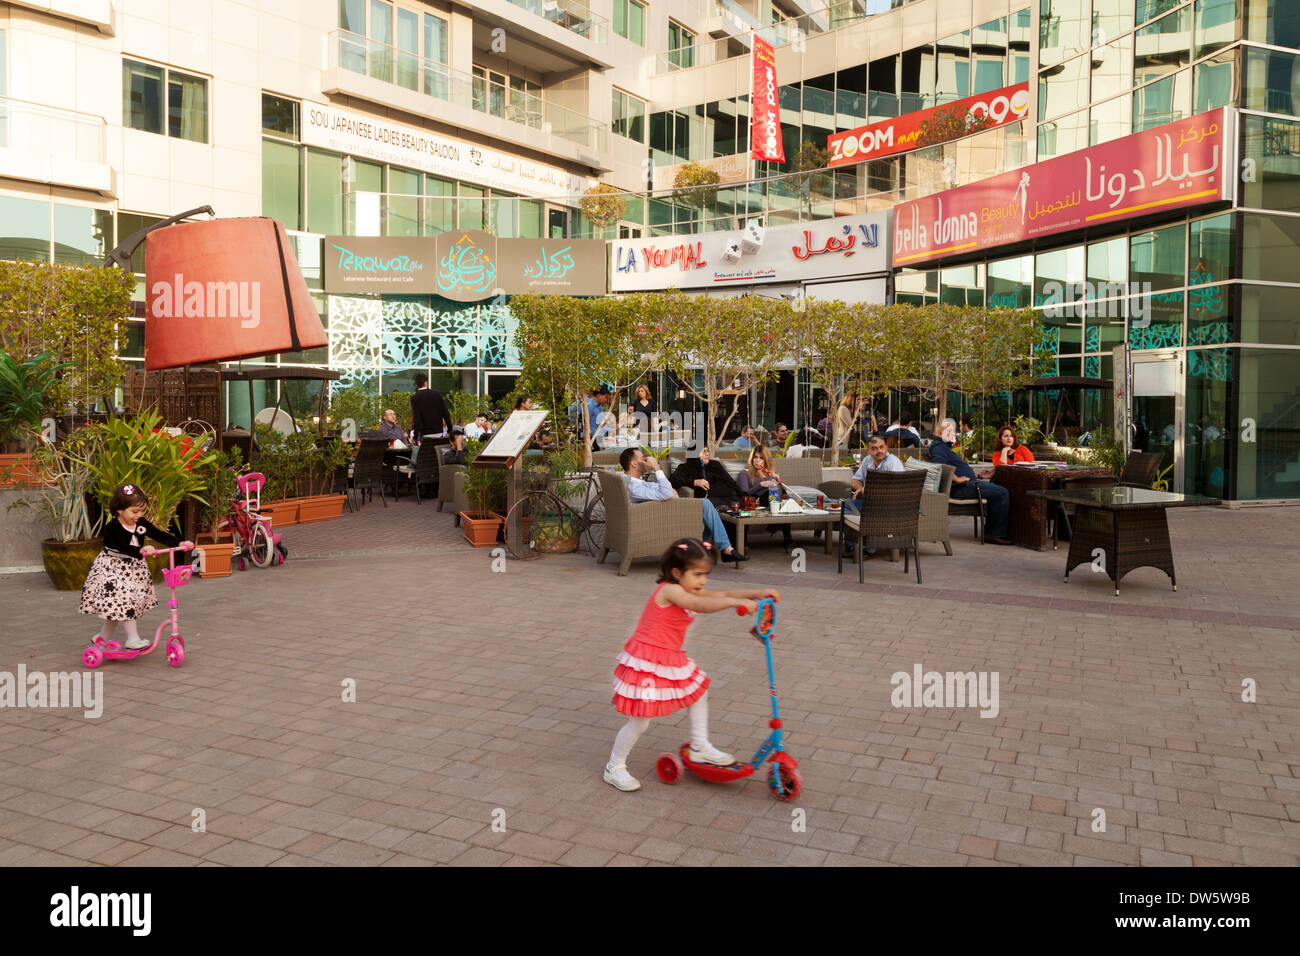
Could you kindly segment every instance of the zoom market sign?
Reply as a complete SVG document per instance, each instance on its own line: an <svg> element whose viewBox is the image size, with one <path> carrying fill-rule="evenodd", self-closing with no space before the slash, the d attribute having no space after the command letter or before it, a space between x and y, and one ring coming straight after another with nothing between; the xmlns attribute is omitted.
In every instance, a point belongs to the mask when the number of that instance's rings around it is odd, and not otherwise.
<svg viewBox="0 0 1300 956"><path fill-rule="evenodd" d="M331 294L430 294L461 302L475 302L501 294L544 292L572 295L603 295L606 290L606 243L600 240L551 239L501 239L479 230L458 230L435 237L381 237L327 236L324 241L325 291Z"/></svg>

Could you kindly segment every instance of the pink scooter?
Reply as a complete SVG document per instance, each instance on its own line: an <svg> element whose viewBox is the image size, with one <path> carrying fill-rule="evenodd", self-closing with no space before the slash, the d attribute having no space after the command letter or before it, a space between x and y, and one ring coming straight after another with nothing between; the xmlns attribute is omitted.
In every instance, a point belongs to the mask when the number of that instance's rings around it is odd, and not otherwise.
<svg viewBox="0 0 1300 956"><path fill-rule="evenodd" d="M190 565L175 566L175 551L190 550L188 546L165 549L157 549L147 545L141 549L142 558L166 552L169 556L169 567L162 570L165 585L171 590L171 596L167 604L171 615L159 624L152 643L147 647L134 650L125 648L120 642L113 640L106 641L100 634L95 635L90 646L83 651L83 663L89 668L96 668L105 660L129 660L149 654L159 645L164 628L171 626L171 636L167 643L167 663L174 667L180 667L185 659L184 642L179 632L178 619L178 603L175 590L189 582L193 569Z"/></svg>

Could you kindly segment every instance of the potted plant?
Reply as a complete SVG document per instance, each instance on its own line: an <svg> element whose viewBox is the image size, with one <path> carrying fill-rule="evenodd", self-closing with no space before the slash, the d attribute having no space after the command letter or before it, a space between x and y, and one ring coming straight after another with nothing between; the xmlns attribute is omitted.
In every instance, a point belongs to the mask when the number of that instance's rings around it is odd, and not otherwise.
<svg viewBox="0 0 1300 956"><path fill-rule="evenodd" d="M472 440L466 443L465 493L472 509L460 513L463 533L467 541L475 547L489 547L497 542L503 518L499 511L505 505L505 471L474 467L473 462L480 452L485 442Z"/></svg>
<svg viewBox="0 0 1300 956"><path fill-rule="evenodd" d="M282 528L296 525L299 520L300 499L298 486L307 469L301 446L294 435L285 435L260 422L255 428L257 454L252 469L265 475L266 483L261 492L261 514L271 519L273 528Z"/></svg>
<svg viewBox="0 0 1300 956"><path fill-rule="evenodd" d="M346 494L333 492L335 476L339 468L347 464L351 455L351 447L336 438L315 438L311 433L305 432L294 437L304 463L303 476L300 480L306 486L299 489L305 492L305 496L300 498L298 520L302 524L312 523L340 518L346 499Z"/></svg>
<svg viewBox="0 0 1300 956"><path fill-rule="evenodd" d="M201 576L210 578L225 577L231 575L231 562L234 546L230 532L225 529L230 501L238 495L238 475L241 470L241 455L238 448L227 451L216 451L204 458L208 502L200 508L200 523L211 540L203 543L201 535L197 543L201 558Z"/></svg>
<svg viewBox="0 0 1300 956"><path fill-rule="evenodd" d="M57 383L58 373L71 366L68 362L59 363L47 352L20 361L4 351L0 351L0 488L23 487L43 483L43 477L35 466L34 447L38 444L41 420L50 407L51 395Z"/></svg>

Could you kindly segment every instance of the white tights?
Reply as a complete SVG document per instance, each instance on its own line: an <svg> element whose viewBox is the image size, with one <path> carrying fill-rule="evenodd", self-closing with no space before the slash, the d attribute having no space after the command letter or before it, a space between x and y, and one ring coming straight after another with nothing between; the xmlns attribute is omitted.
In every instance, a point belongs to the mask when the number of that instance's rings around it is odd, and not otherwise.
<svg viewBox="0 0 1300 956"><path fill-rule="evenodd" d="M631 751L637 740L648 728L652 718L644 717L630 717L616 736L607 769L613 769L626 764ZM698 750L709 746L707 693L687 708L690 726L691 747Z"/></svg>
<svg viewBox="0 0 1300 956"><path fill-rule="evenodd" d="M133 639L138 638L137 624L135 620L115 621L107 619L100 633L105 641L110 640L117 625L121 625L127 639Z"/></svg>

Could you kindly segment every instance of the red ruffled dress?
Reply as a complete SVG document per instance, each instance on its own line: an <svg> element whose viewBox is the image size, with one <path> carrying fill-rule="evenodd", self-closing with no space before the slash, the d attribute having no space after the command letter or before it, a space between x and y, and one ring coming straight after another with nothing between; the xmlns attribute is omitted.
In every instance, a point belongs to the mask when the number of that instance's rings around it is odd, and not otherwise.
<svg viewBox="0 0 1300 956"><path fill-rule="evenodd" d="M682 650L687 630L696 614L672 603L662 608L655 601L665 582L659 585L649 598L634 632L618 656L614 676L614 692L612 703L619 712L632 717L656 717L671 714L696 702L707 690L711 679Z"/></svg>

